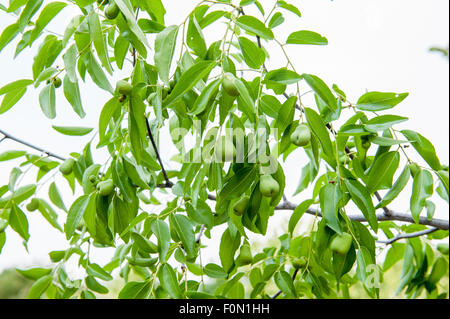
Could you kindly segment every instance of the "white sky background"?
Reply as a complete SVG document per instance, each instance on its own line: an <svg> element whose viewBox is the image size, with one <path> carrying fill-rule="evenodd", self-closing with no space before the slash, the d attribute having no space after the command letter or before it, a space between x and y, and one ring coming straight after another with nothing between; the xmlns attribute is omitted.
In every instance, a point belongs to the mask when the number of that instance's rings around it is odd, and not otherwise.
<svg viewBox="0 0 450 319"><path fill-rule="evenodd" d="M290 46L288 51L299 73L311 73L321 77L330 87L334 82L345 92L350 101L355 102L365 91L409 92L410 96L395 109L385 114L397 114L411 118L406 124L397 126L398 129L409 128L418 131L432 141L442 162L449 164L449 93L448 89L449 81L448 61L439 54L427 52L430 46L448 46L449 4L446 0L425 1L399 0L394 1L384 0L371 1L351 0L290 0L299 7L304 16L300 19L284 10L285 24L275 29L276 36L283 41L291 32L305 29L318 32L328 38L329 46ZM87 116L82 121L76 117L60 90L57 96L57 118L52 121L45 118L40 109L38 99L39 90L29 89L26 94L14 108L0 116L0 128L16 136L66 157L72 151L80 152L91 137L66 137L54 131L50 125L97 127L99 114L105 102L109 99L108 95L89 81L81 86L82 98ZM0 258L0 270L10 267L22 267L49 263L48 251L68 248L63 235L52 229L39 214L26 212L30 222L29 254L24 248L20 237L11 230L7 229L7 241ZM33 45L32 50L23 52L16 59L12 60L17 39L0 53L0 87L14 80L31 77L32 59L43 37ZM300 150L290 156L284 166L287 177L286 193L291 201L298 203L308 198L309 192L292 197L307 159ZM167 7L166 24L180 24L198 1L194 0L167 0L163 3ZM78 10L73 6L69 6L47 27L61 34L69 20ZM271 219L268 237L281 233L281 229L287 229L287 222L291 212L276 212L276 217ZM208 253L203 253L204 263L214 260L223 227L213 230L213 240L205 242L209 246ZM267 64L269 69L284 66L283 56L277 46L267 45L271 58ZM166 163L175 151L166 132L161 139L161 152ZM409 206L410 185L405 194L390 205L393 210L406 211ZM19 162L7 162L0 165L0 185L7 184L10 170ZM211 26L204 33L209 44L223 34L223 28ZM448 205L436 197L437 217L448 219ZM96 250L92 255L101 265L108 261L111 250ZM66 206L70 206L73 200L64 181L57 178L57 183L65 195ZM0 144L0 152L13 149L26 149L22 145L6 140ZM14 18L0 12L0 30L14 22ZM112 83L130 73L128 69L116 73ZM36 175L32 172L21 185L32 183ZM272 0L260 0L268 11L273 4ZM94 157L97 162L104 163L106 156L101 153ZM422 163L413 150L409 150L411 157ZM263 240L262 236L251 236L252 240ZM46 186L40 193L41 198L46 196ZM252 10L247 9L248 13L256 13Z"/></svg>

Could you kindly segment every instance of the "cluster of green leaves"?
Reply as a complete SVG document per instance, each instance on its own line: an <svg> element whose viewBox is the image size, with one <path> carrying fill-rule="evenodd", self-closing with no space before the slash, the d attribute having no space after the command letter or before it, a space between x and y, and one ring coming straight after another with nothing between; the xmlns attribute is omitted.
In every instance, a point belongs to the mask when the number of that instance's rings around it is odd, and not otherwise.
<svg viewBox="0 0 450 319"><path fill-rule="evenodd" d="M125 283L118 298L269 298L275 284L285 298L309 297L314 298L350 297L349 288L360 281L370 297L378 297L379 292L368 269L381 274L402 259L404 268L399 289L416 298L425 290L429 297L444 297L437 284L448 272L448 255L438 252L428 243L416 238L391 245L383 266L377 265L374 234L382 231L389 239L399 232L413 232L426 229L421 225L400 226L392 222L379 222L376 213L394 201L405 188L412 175L411 214L416 223L425 209L429 220L433 219L435 207L431 197L435 191L448 202L449 181L448 167L442 166L431 143L419 133L410 130L396 131L393 126L408 119L385 113L403 101L408 93L367 92L352 104L335 84L330 87L316 75L297 73L288 57L287 66L268 71L264 63L271 57L263 45L274 43L283 47L294 45L326 45L328 40L316 32L305 30L292 31L283 42L275 38L276 28L284 23L286 13L301 18L299 8L284 1L276 1L269 13L257 0L242 0L237 7L232 1L201 1L181 25L165 25L165 7L160 0L74 0L81 12L69 22L62 37L46 32L46 26L67 4L53 1L41 9L42 0L13 0L4 11L18 16L17 22L5 28L0 36L0 50L18 36L22 37L16 46L15 57L44 35L32 65L32 79L16 80L0 88L0 114L6 112L18 102L29 86L40 87L39 102L43 112L50 120L56 117L56 78L62 76L63 94L79 118L85 115L78 83L87 80L86 72L95 85L111 94L99 117L97 148L109 151L110 159L104 166L93 161L91 141L81 153L72 153L73 169L64 177L73 193L79 188L83 193L67 208L55 182L50 185L47 199L38 197L37 185L42 186L42 178L57 169L59 162L22 151L10 151L0 154L0 161L26 158L11 174L8 184L0 187L0 251L6 241L5 230L8 225L26 241L30 238L24 204L31 197L38 198L38 210L54 228L64 233L71 246L67 250L49 252L55 268L23 270L23 275L36 281L28 296L37 299L45 293L50 298L95 298L95 294L107 294L108 289L102 281L112 281L111 271L118 270ZM177 134L179 128L201 136L200 151L211 152L207 147L211 140L218 140L221 129L230 128L236 130L265 129L274 143L265 153L276 165L272 176L281 189L275 197L265 197L260 190L261 161L249 161L252 134L232 143L245 145L244 163L234 163L182 161L182 155L171 158L181 166L179 170L165 171L149 136L159 142L159 130L167 124L176 147L185 135ZM286 179L282 163L292 152L305 151L310 160L303 168L296 194L313 186L313 196L296 207L289 221L288 232L279 238L280 244L251 255L247 240L248 232L266 235L270 218L282 200ZM210 237L214 228L225 224L218 255L221 264L201 264L201 236ZM123 69L128 55L132 61L132 72L126 80L133 86L130 95L124 95L112 86L109 79L115 68ZM322 216L310 233L296 237L295 228L312 205L320 206ZM117 248L110 263L102 267L90 261L89 245ZM315 107L304 107L299 96L288 94L288 87L297 86L302 80L311 88L315 98ZM306 124L312 132L310 143L302 149L292 145L290 136L300 124ZM411 144L429 166L420 168L409 162L401 168L403 145ZM74 255L86 272L84 279L70 280L63 265ZM352 245L343 256L330 248L330 241L344 233L351 233ZM226 22L226 34L215 42L207 44L203 32L207 27ZM53 126L58 133L75 136L88 135L92 128ZM369 225L349 220L345 208L352 201L358 208ZM20 186L20 180L30 167L38 167L36 184ZM222 86L225 73L232 78L238 96L230 96ZM113 19L103 18L103 10L114 2L121 12ZM111 179L115 188L110 195L100 194L98 184ZM233 207L244 196L249 196L248 204L240 216L233 212ZM159 189L171 186L171 200L161 205ZM206 290L203 276L215 279L220 283L215 291ZM146 212L147 205L162 206L158 215ZM440 231L428 236L432 239L448 238L448 232ZM244 10L254 6L259 11L256 16L245 15ZM345 124L335 131L333 124L344 116ZM62 70L53 66L60 55L64 63ZM388 190L380 202L374 203L379 191ZM185 270L202 280L186 279ZM130 272L138 276L142 281L129 281ZM59 213L64 213L64 227L58 223ZM216 200L215 206L208 202L213 192ZM242 278L249 278L250 285L245 286ZM186 153L194 158L195 148ZM38 19L29 23L38 12Z"/></svg>

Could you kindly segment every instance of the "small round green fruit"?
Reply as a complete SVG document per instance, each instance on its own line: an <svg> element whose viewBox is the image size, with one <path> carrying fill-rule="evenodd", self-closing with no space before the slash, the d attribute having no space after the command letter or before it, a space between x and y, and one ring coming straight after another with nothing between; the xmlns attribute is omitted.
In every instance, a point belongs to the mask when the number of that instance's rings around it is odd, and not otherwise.
<svg viewBox="0 0 450 319"><path fill-rule="evenodd" d="M260 179L260 190L263 196L268 197L272 197L272 198L278 195L280 191L280 187L278 183L270 174L265 174L267 175L262 175Z"/></svg>
<svg viewBox="0 0 450 319"><path fill-rule="evenodd" d="M132 85L128 82L124 80L119 80L116 85L117 87L118 92L123 95L127 95L131 94L132 89Z"/></svg>
<svg viewBox="0 0 450 319"><path fill-rule="evenodd" d="M26 206L27 210L31 212L35 211L39 208L40 204L40 203L39 199L35 198L33 198Z"/></svg>
<svg viewBox="0 0 450 319"><path fill-rule="evenodd" d="M350 249L352 244L353 239L351 235L348 233L346 233L345 232L341 235L337 235L332 241L330 245L331 250L335 253L339 254L340 255L346 255Z"/></svg>
<svg viewBox="0 0 450 319"><path fill-rule="evenodd" d="M226 73L225 73L222 85L226 93L231 96L236 97L240 96L240 93L236 85L236 79L233 74L232 74L228 72Z"/></svg>
<svg viewBox="0 0 450 319"><path fill-rule="evenodd" d="M97 184L97 188L99 192L100 195L106 197L112 194L114 190L114 185L113 180L109 179L108 180L100 182Z"/></svg>
<svg viewBox="0 0 450 319"><path fill-rule="evenodd" d="M239 201L234 204L233 209L234 214L238 216L242 216L245 213L249 205L250 197L246 195L239 200Z"/></svg>
<svg viewBox="0 0 450 319"><path fill-rule="evenodd" d="M55 88L59 88L62 84L62 82L60 78L58 77L56 77L52 79L52 82Z"/></svg>
<svg viewBox="0 0 450 319"><path fill-rule="evenodd" d="M118 15L120 11L120 10L116 3L112 2L114 3L109 4L105 10L105 16L109 19L115 19Z"/></svg>
<svg viewBox="0 0 450 319"><path fill-rule="evenodd" d="M311 139L311 132L308 126L304 124L300 124L292 134L290 137L291 142L295 145L301 147L308 145Z"/></svg>
<svg viewBox="0 0 450 319"><path fill-rule="evenodd" d="M73 158L69 158L62 163L59 168L60 172L64 175L68 175L72 173L74 164L75 164L75 160Z"/></svg>

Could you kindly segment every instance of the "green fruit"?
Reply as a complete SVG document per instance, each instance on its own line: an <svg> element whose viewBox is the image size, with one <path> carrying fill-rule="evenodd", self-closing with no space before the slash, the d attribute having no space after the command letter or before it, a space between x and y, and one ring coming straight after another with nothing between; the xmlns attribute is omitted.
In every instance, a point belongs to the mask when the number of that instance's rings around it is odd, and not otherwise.
<svg viewBox="0 0 450 319"><path fill-rule="evenodd" d="M231 162L235 158L236 152L235 147L231 139L230 139L225 136L221 136L217 141L215 147L215 151L216 161L220 162Z"/></svg>
<svg viewBox="0 0 450 319"><path fill-rule="evenodd" d="M226 93L231 96L236 97L240 96L240 93L236 85L236 79L233 74L232 74L228 72L226 73L225 73L222 86Z"/></svg>
<svg viewBox="0 0 450 319"><path fill-rule="evenodd" d="M301 147L308 145L311 139L311 132L309 128L309 127L304 124L300 124L292 134L290 138L291 142L295 145Z"/></svg>
<svg viewBox="0 0 450 319"><path fill-rule="evenodd" d="M337 235L332 241L330 245L331 250L335 253L339 254L340 255L346 255L350 249L352 244L353 239L351 235L347 233L343 233L342 235Z"/></svg>
<svg viewBox="0 0 450 319"><path fill-rule="evenodd" d="M128 95L131 93L132 89L132 85L126 81L124 80L119 80L116 85L118 92L123 95Z"/></svg>
<svg viewBox="0 0 450 319"><path fill-rule="evenodd" d="M449 255L449 244L443 243L439 243L437 246L437 250L441 252L441 253L445 255Z"/></svg>
<svg viewBox="0 0 450 319"><path fill-rule="evenodd" d="M114 190L114 184L112 180L110 179L108 179L108 180L100 182L97 184L97 188L101 196L108 196L112 194Z"/></svg>
<svg viewBox="0 0 450 319"><path fill-rule="evenodd" d="M411 176L414 177L415 177L417 173L418 174L421 169L419 165L417 163L413 163L409 164L409 167L411 172Z"/></svg>
<svg viewBox="0 0 450 319"><path fill-rule="evenodd" d="M305 267L307 263L307 259L303 256L302 256L298 258L294 258L292 261L292 264L295 269L300 269Z"/></svg>
<svg viewBox="0 0 450 319"><path fill-rule="evenodd" d="M118 16L119 12L120 11L118 6L114 3L110 3L105 10L105 16L109 19L114 19Z"/></svg>
<svg viewBox="0 0 450 319"><path fill-rule="evenodd" d="M69 158L62 163L59 168L60 172L64 175L68 175L72 173L74 164L75 164L75 160L73 158Z"/></svg>
<svg viewBox="0 0 450 319"><path fill-rule="evenodd" d="M246 195L239 200L239 201L234 204L233 209L234 214L238 216L242 216L244 214L248 207L249 201L250 200L249 196Z"/></svg>
<svg viewBox="0 0 450 319"><path fill-rule="evenodd" d="M35 198L33 198L26 206L27 210L31 212L36 211L39 207L40 203L39 199Z"/></svg>
<svg viewBox="0 0 450 319"><path fill-rule="evenodd" d="M59 88L62 84L62 82L60 78L58 77L56 77L52 79L53 84L55 88Z"/></svg>
<svg viewBox="0 0 450 319"><path fill-rule="evenodd" d="M244 244L240 249L240 252L237 259L239 265L247 265L252 263L253 259L251 252L250 246L248 244Z"/></svg>
<svg viewBox="0 0 450 319"><path fill-rule="evenodd" d="M280 190L280 187L278 183L271 175L268 174L266 175L261 176L260 181L260 190L263 196L268 197L274 197L278 195Z"/></svg>

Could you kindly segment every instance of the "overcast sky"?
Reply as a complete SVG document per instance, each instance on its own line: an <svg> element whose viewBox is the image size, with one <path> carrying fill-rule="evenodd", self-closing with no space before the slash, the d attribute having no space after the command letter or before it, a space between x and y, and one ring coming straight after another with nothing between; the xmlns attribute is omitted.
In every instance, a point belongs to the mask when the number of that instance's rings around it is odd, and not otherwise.
<svg viewBox="0 0 450 319"><path fill-rule="evenodd" d="M449 76L448 61L438 54L427 52L431 46L448 46L449 33L448 1L388 0L367 1L357 0L313 0L293 1L300 9L303 15L301 19L284 12L286 23L276 29L276 35L283 41L292 31L305 30L316 31L328 38L329 46L293 46L288 49L298 72L318 75L330 86L334 83L347 93L349 100L355 102L365 91L409 92L410 96L390 113L409 117L410 121L397 127L415 129L432 141L442 162L448 164L449 152L449 93L448 88ZM100 110L108 98L108 94L94 86L89 80L81 89L83 102L87 115L83 120L77 119L60 91L57 97L57 119L50 121L42 115L38 101L38 91L30 89L17 105L7 113L0 115L0 127L14 135L64 156L73 151L80 151L91 137L75 138L61 135L52 130L51 125L96 127ZM10 230L7 231L7 242L0 257L0 270L13 266L27 266L36 263L49 263L48 252L55 249L64 249L68 247L63 236L48 226L41 216L29 212L31 238L29 244L29 254L25 251L19 236ZM39 41L32 48L12 60L17 39L0 54L0 87L14 80L31 77L32 60ZM300 151L288 157L286 165L287 177L287 196L296 203L308 198L309 192L293 197L300 175L300 168L308 161ZM166 25L179 24L198 2L193 0L163 0L167 8ZM68 6L47 29L62 33L71 16L79 12L75 6ZM276 234L285 228L291 212L276 212L277 216L271 221L270 234ZM275 46L267 45L271 57L267 65L271 68L283 66L281 53ZM0 164L0 185L7 184L9 172L18 162L9 162ZM168 141L167 133L162 135L161 154L167 154L165 162L169 160L174 150ZM208 44L217 39L223 28L219 27L208 27L205 33ZM213 241L207 241L211 254L206 254L206 259L213 259L221 229L214 231ZM405 212L409 206L408 192L394 203L392 208ZM448 204L437 198L438 217L448 218ZM27 149L9 140L0 143L0 152L12 149ZM14 18L0 11L0 30L14 22ZM105 263L111 251L98 251L99 263ZM130 72L129 68L117 73L111 83ZM98 153L95 159L102 164L106 154ZM34 174L23 180L23 185L33 182ZM274 1L262 0L261 3L269 9ZM67 191L63 181L56 179L66 195ZM73 197L65 196L66 205L70 207ZM261 236L252 236L252 241L262 241ZM411 157L422 163L411 149ZM42 188L40 196L45 197L46 188ZM8 1L0 0L3 5Z"/></svg>

